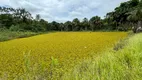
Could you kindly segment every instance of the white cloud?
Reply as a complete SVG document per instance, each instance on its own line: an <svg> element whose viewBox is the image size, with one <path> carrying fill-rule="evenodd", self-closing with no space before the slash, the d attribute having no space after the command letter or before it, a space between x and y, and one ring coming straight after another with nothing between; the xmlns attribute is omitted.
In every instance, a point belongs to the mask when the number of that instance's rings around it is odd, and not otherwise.
<svg viewBox="0 0 142 80"><path fill-rule="evenodd" d="M0 0L0 5L3 6L10 6L15 8L22 7L24 8L33 14L34 17L36 14L40 14L42 18L43 18L49 21L53 21L54 20L60 22L64 22L68 20L71 20L75 18L83 19L84 17L91 18L93 16L98 15L102 17L103 18L107 12L111 11L122 2L127 1L129 0Z"/></svg>

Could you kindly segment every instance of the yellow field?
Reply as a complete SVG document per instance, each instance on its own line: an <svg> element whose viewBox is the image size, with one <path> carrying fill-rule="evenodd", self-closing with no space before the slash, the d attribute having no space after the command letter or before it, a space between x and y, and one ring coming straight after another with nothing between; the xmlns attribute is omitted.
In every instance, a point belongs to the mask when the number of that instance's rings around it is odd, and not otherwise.
<svg viewBox="0 0 142 80"><path fill-rule="evenodd" d="M17 74L23 73L24 70L23 65L25 65L24 59L25 61L24 53L28 53L30 50L30 54L31 64L40 63L42 64L44 61L44 64L48 66L51 62L51 57L53 57L57 59L59 64L66 68L68 68L72 67L75 63L84 59L89 58L96 53L98 53L106 49L107 48L112 47L121 39L125 38L127 35L127 33L123 32L55 32L57 33L52 33L40 35L32 37L20 39L17 39L9 41L4 42L0 42L0 76L1 74L1 73L6 72L6 74L19 75Z"/></svg>

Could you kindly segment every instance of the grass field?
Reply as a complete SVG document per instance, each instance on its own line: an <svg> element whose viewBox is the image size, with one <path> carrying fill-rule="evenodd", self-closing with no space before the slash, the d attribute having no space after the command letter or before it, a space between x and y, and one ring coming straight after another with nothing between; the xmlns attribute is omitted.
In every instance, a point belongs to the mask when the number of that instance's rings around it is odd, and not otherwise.
<svg viewBox="0 0 142 80"><path fill-rule="evenodd" d="M59 79L62 77L65 72L69 72L75 65L85 60L89 59L94 58L94 55L98 55L105 50L112 47L119 41L127 36L127 32L55 32L57 33L52 33L40 35L32 37L19 39L12 40L10 41L0 42L0 73L1 77L5 77L5 75L7 79L16 79L18 80L22 78L22 79L31 80L35 80L35 75L41 80L41 75L44 80L44 77L54 80ZM44 72L44 70L46 72L46 76Z"/></svg>
<svg viewBox="0 0 142 80"><path fill-rule="evenodd" d="M19 32L6 30L2 31L0 29L0 42L10 40L12 39L21 38L33 36L38 34L40 33L30 32Z"/></svg>
<svg viewBox="0 0 142 80"><path fill-rule="evenodd" d="M142 33L138 34L136 34L128 38L125 42L125 46L121 49L117 51L111 50L106 51L101 54L96 57L98 58L85 60L82 62L81 62L69 72L61 79L66 80L142 80L142 37Z"/></svg>

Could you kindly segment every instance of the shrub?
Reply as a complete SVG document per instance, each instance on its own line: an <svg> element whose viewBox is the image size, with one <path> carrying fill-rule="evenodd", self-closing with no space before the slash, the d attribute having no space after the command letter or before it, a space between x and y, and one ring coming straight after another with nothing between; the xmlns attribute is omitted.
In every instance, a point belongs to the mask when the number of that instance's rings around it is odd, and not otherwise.
<svg viewBox="0 0 142 80"><path fill-rule="evenodd" d="M5 27L0 27L0 31L4 31L7 30Z"/></svg>
<svg viewBox="0 0 142 80"><path fill-rule="evenodd" d="M38 24L36 25L32 25L32 31L37 32L41 31L45 31L46 30L42 25Z"/></svg>
<svg viewBox="0 0 142 80"><path fill-rule="evenodd" d="M17 26L13 25L10 27L10 31L20 31L20 29L19 25L15 25Z"/></svg>

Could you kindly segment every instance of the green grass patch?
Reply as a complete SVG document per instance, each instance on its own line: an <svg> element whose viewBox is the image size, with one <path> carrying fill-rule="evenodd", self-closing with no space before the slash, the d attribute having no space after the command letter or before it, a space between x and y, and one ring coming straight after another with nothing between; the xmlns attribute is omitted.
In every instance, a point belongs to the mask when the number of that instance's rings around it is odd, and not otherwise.
<svg viewBox="0 0 142 80"><path fill-rule="evenodd" d="M21 38L33 36L38 34L40 33L30 32L19 32L15 31L3 30L5 31L0 31L0 42L3 41L11 40L12 39Z"/></svg>

